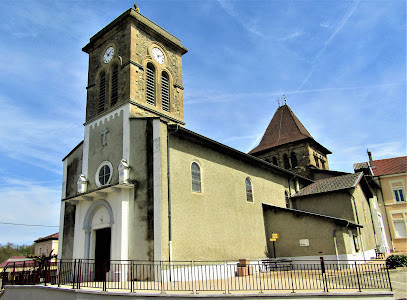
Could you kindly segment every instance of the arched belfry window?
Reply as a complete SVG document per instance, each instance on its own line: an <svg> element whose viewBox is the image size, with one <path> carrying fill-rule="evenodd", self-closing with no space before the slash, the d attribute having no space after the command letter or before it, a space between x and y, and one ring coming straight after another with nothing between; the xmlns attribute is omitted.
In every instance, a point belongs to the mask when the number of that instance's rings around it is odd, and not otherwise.
<svg viewBox="0 0 407 300"><path fill-rule="evenodd" d="M284 154L283 158L284 162L284 167L285 169L289 169L290 168L290 164L289 159L287 154Z"/></svg>
<svg viewBox="0 0 407 300"><path fill-rule="evenodd" d="M104 71L100 74L99 91L99 99L98 112L102 112L103 111L105 106L106 91L106 74Z"/></svg>
<svg viewBox="0 0 407 300"><path fill-rule="evenodd" d="M276 157L274 156L272 159L272 163L277 166L278 166L278 162Z"/></svg>
<svg viewBox="0 0 407 300"><path fill-rule="evenodd" d="M149 63L147 64L146 73L146 99L147 103L151 105L155 105L155 97L156 99L155 90L155 68L153 64Z"/></svg>
<svg viewBox="0 0 407 300"><path fill-rule="evenodd" d="M298 166L298 164L295 152L291 152L291 166L294 168Z"/></svg>
<svg viewBox="0 0 407 300"><path fill-rule="evenodd" d="M191 171L192 187L192 191L194 192L201 193L201 173L200 166L195 162L194 161L191 165Z"/></svg>
<svg viewBox="0 0 407 300"><path fill-rule="evenodd" d="M249 202L253 202L253 201L252 184L250 178L247 177L245 181L246 193L246 200Z"/></svg>
<svg viewBox="0 0 407 300"><path fill-rule="evenodd" d="M170 98L169 81L169 77L167 73L166 72L162 72L161 81L161 86L162 108L163 110L169 112L170 110Z"/></svg>
<svg viewBox="0 0 407 300"><path fill-rule="evenodd" d="M116 64L114 64L112 68L111 85L111 106L115 105L117 103L118 97L118 65Z"/></svg>

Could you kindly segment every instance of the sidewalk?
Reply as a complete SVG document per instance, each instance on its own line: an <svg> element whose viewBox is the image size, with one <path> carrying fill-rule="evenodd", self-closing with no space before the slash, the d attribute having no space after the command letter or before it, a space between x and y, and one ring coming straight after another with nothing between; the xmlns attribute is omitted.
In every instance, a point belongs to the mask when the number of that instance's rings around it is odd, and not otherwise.
<svg viewBox="0 0 407 300"><path fill-rule="evenodd" d="M398 268L393 270L389 270L390 277L393 290L395 299L407 299L407 267L403 267L405 268Z"/></svg>

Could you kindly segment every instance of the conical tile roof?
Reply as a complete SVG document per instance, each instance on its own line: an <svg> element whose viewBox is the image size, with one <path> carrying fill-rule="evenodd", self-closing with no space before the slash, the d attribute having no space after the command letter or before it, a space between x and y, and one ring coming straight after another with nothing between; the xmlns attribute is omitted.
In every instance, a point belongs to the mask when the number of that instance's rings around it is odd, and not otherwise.
<svg viewBox="0 0 407 300"><path fill-rule="evenodd" d="M279 107L274 115L267 128L258 146L251 150L248 154L254 154L271 148L289 143L306 139L310 139L323 149L327 153L331 153L331 152L315 141L311 135L300 121L295 115L287 104Z"/></svg>

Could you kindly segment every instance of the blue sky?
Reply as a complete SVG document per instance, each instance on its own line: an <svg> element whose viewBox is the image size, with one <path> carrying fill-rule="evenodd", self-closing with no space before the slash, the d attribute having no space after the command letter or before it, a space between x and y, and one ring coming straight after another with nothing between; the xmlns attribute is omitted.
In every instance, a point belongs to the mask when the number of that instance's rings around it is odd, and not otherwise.
<svg viewBox="0 0 407 300"><path fill-rule="evenodd" d="M183 76L185 119L187 128L245 152L257 145L278 106L276 98L285 93L290 107L315 139L334 153L329 158L330 169L352 172L352 163L367 160L366 149L371 149L374 159L406 155L406 4L405 0L347 1L278 0L256 1L196 0L162 1L150 0L138 2L142 14L179 38L189 52L183 56ZM61 188L62 158L83 139L83 125L85 114L88 56L81 50L95 33L133 5L132 1L19 1L1 0L0 5L0 120L0 222L53 225L58 225ZM57 232L58 228L13 226L0 224L0 243L32 243L36 238Z"/></svg>

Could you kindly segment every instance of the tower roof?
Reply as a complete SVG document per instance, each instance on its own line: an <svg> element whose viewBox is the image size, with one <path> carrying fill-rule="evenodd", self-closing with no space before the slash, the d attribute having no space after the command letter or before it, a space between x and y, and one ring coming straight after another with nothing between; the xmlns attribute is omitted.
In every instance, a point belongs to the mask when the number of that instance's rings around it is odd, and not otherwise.
<svg viewBox="0 0 407 300"><path fill-rule="evenodd" d="M319 148L326 154L332 153L327 149L315 141L311 135L300 121L295 115L292 111L288 105L283 105L278 108L268 126L258 146L251 150L249 154L257 153L271 148L290 143L307 139L311 140Z"/></svg>

